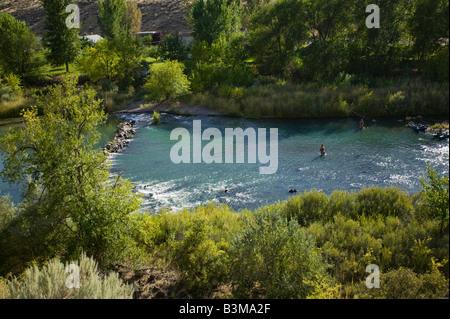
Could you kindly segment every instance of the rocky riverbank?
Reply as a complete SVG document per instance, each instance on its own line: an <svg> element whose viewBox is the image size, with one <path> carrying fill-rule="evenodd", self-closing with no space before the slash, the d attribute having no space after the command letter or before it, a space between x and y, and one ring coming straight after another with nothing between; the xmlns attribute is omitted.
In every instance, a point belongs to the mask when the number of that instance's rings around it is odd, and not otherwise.
<svg viewBox="0 0 450 319"><path fill-rule="evenodd" d="M129 145L130 141L134 135L137 131L135 127L136 121L133 120L120 123L116 133L112 141L108 142L103 148L103 151L105 154L110 153L120 153Z"/></svg>

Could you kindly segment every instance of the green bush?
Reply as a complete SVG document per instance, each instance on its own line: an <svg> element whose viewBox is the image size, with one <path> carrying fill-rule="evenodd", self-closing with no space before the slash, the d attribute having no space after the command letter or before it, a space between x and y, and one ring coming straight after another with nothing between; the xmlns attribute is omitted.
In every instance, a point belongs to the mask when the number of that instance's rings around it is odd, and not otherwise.
<svg viewBox="0 0 450 319"><path fill-rule="evenodd" d="M232 278L234 282L234 296L238 298L248 298L262 295L268 298L305 298L315 293L320 282L326 278L326 265L315 245L313 237L295 221L287 221L276 207L264 207L253 214L245 216L243 222L243 228L232 244Z"/></svg>
<svg viewBox="0 0 450 319"><path fill-rule="evenodd" d="M181 62L171 60L160 63L156 63L151 66L149 70L150 74L147 79L143 89L147 92L147 99L158 101L177 98L190 92L190 83L186 76L183 72L185 67Z"/></svg>
<svg viewBox="0 0 450 319"><path fill-rule="evenodd" d="M325 194L316 190L312 190L308 192L306 190L304 194L291 197L285 203L283 209L283 213L285 217L296 220L301 226L307 226L312 222L320 220L325 222L329 218L327 204L328 206L328 196Z"/></svg>
<svg viewBox="0 0 450 319"><path fill-rule="evenodd" d="M155 111L153 111L153 115L152 118L153 122L151 123L155 124L158 124L160 120L160 116L159 112Z"/></svg>
<svg viewBox="0 0 450 319"><path fill-rule="evenodd" d="M0 88L0 103L3 102L9 102L13 101L16 97L12 88L7 86L3 86L1 87Z"/></svg>
<svg viewBox="0 0 450 319"><path fill-rule="evenodd" d="M125 284L120 280L117 273L112 273L105 276L101 275L98 271L97 264L92 258L88 258L85 254L82 254L80 260L64 264L57 259L51 260L44 266L41 269L35 265L28 268L20 279L15 278L9 285L10 293L12 299L132 299L133 287ZM75 287L69 288L74 285L76 281L72 281L71 276L75 274L72 269L67 267L71 264L76 265L79 270L79 288Z"/></svg>
<svg viewBox="0 0 450 319"><path fill-rule="evenodd" d="M423 72L426 77L432 80L444 82L449 82L449 46L443 46L437 53L426 62Z"/></svg>
<svg viewBox="0 0 450 319"><path fill-rule="evenodd" d="M14 94L20 94L22 90L21 87L21 81L20 77L14 74L11 73L4 76L3 80L0 80L0 84L3 86L5 86L11 88Z"/></svg>
<svg viewBox="0 0 450 319"><path fill-rule="evenodd" d="M421 194L424 199L424 207L426 212L430 217L440 221L440 232L443 232L444 228L448 228L449 220L449 176L438 176L440 175L427 164L427 179L423 178L421 180L422 187Z"/></svg>
<svg viewBox="0 0 450 319"><path fill-rule="evenodd" d="M219 284L225 281L228 275L229 266L228 243L224 241L216 242L210 238L211 230L211 226L208 226L204 220L198 220L184 235L184 239L177 241L173 241L171 245L172 255L172 260L175 266L182 271L189 288L204 292L215 287Z"/></svg>
<svg viewBox="0 0 450 319"><path fill-rule="evenodd" d="M382 299L441 299L448 296L449 290L448 282L439 271L435 270L422 275L414 273L411 269L401 267L398 269L389 271L385 273L381 272L380 275L380 288L376 288L368 289L365 285L365 283L360 283L355 293L355 297L359 298Z"/></svg>
<svg viewBox="0 0 450 319"><path fill-rule="evenodd" d="M414 209L406 193L397 188L393 188L369 187L361 190L358 194L356 200L358 207L358 213L362 215L375 216L373 215L394 216L400 216L404 218L407 218L413 214Z"/></svg>

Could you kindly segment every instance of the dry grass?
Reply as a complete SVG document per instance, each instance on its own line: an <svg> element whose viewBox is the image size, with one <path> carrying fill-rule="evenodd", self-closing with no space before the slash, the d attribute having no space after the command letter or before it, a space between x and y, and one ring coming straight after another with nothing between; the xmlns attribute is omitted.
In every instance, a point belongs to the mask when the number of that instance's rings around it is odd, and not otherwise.
<svg viewBox="0 0 450 319"><path fill-rule="evenodd" d="M228 115L258 118L310 118L333 117L349 117L353 111L368 117L376 117L430 115L448 115L449 101L448 83L438 83L407 79L371 88L361 84L344 84L340 85L330 84L321 85L317 84L310 84L292 85L288 84L278 85L274 84L250 87L243 90L242 97L226 97L211 92L195 93L188 99L192 103L219 110Z"/></svg>
<svg viewBox="0 0 450 319"><path fill-rule="evenodd" d="M13 118L20 117L21 110L29 106L33 103L34 99L32 97L28 96L21 96L23 95L19 96L14 100L12 101L7 101L0 103L0 118Z"/></svg>

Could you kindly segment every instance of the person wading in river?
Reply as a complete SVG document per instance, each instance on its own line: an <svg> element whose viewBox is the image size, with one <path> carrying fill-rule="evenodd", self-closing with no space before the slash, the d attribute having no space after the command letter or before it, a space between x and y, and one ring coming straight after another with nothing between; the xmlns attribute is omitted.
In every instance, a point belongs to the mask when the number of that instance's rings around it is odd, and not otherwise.
<svg viewBox="0 0 450 319"><path fill-rule="evenodd" d="M320 151L321 155L325 155L325 148L323 144L321 144L320 149Z"/></svg>
<svg viewBox="0 0 450 319"><path fill-rule="evenodd" d="M362 118L359 123L360 128L363 128L364 126L364 121Z"/></svg>

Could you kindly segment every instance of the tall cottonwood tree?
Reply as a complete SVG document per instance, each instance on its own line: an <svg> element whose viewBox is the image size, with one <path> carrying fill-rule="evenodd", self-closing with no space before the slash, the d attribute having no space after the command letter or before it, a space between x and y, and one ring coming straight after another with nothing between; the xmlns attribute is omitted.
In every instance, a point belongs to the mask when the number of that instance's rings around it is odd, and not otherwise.
<svg viewBox="0 0 450 319"><path fill-rule="evenodd" d="M73 4L73 0L40 0L45 10L45 26L46 32L44 36L44 42L49 49L48 60L54 65L60 65L65 64L66 68L66 72L69 72L69 63L73 63L78 55L79 55L81 46L79 36L79 32L78 28L71 28L67 26L66 21L70 13L65 11L68 5Z"/></svg>
<svg viewBox="0 0 450 319"><path fill-rule="evenodd" d="M141 30L142 20L142 15L141 11L138 7L136 2L128 1L126 3L126 8L124 16L124 23L126 31L127 36L130 37L136 36Z"/></svg>
<svg viewBox="0 0 450 319"><path fill-rule="evenodd" d="M97 260L101 266L108 266L120 259L129 246L132 221L131 213L135 212L140 206L139 196L133 193L131 183L119 177L111 178L107 157L96 145L100 137L97 127L106 119L101 100L96 98L96 89L77 89L77 76L63 76L63 84L54 86L47 94L37 98L37 107L32 107L23 113L24 126L11 131L0 139L0 143L4 167L0 174L7 182L25 185L36 191L23 192L24 202L31 212L17 217L24 219L20 226L32 229L33 225L41 233L45 227L46 232L39 241L41 250L50 249L52 254L63 256L67 259L78 258L83 251ZM24 237L31 237L25 240L20 243L26 248L33 239L32 232L24 230ZM43 116L38 116L38 107L43 110Z"/></svg>
<svg viewBox="0 0 450 319"><path fill-rule="evenodd" d="M123 27L123 23L127 7L125 0L99 0L98 5L98 23L100 27L102 35L109 39L113 39L121 36L126 35L125 29Z"/></svg>

